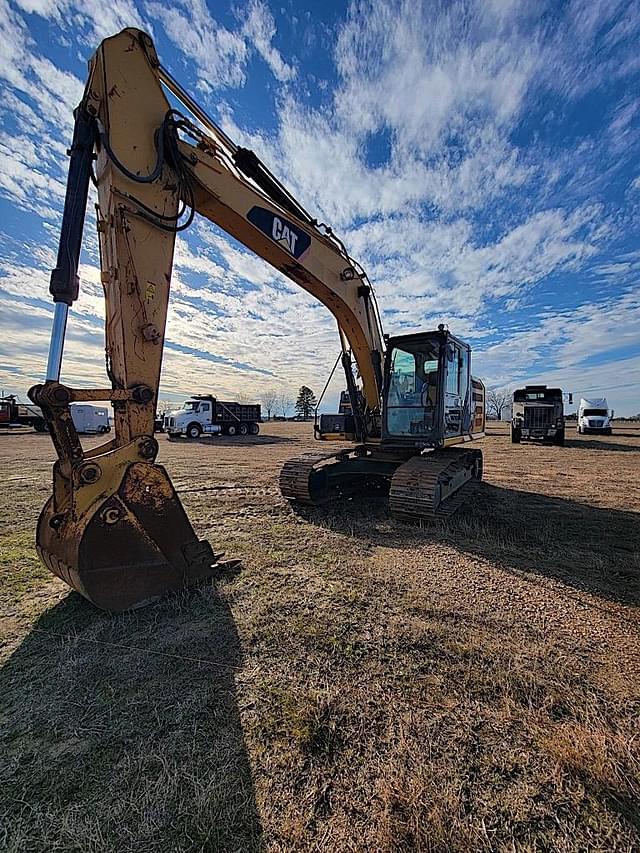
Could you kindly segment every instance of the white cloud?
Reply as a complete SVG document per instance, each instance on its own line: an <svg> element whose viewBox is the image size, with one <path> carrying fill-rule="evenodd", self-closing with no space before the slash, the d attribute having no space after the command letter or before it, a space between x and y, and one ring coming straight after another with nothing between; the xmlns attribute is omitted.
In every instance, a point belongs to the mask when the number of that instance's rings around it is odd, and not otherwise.
<svg viewBox="0 0 640 853"><path fill-rule="evenodd" d="M204 0L179 0L174 6L169 7L160 3L147 3L145 7L148 14L162 23L166 33L176 46L189 57L189 61L195 63L203 85L208 89L218 89L230 86L242 86L246 80L245 69L247 49L244 39L239 35L218 24L212 16Z"/></svg>
<svg viewBox="0 0 640 853"><path fill-rule="evenodd" d="M275 22L271 13L266 5L260 0L251 0L248 10L243 10L242 15L246 14L246 20L243 29L243 33L266 63L278 81L284 82L294 79L296 75L295 67L286 63L279 52L273 45L273 40L277 32Z"/></svg>
<svg viewBox="0 0 640 853"><path fill-rule="evenodd" d="M453 133L460 134L463 144L469 125L475 128L478 116L488 117L498 126L509 122L519 111L530 79L539 61L536 39L526 38L518 30L518 19L503 8L500 14L493 14L491 8L480 4L449 3L436 10L429 4L376 2L352 5L347 23L341 30L336 49L337 65L343 81L335 96L336 110L342 121L356 133L374 132L385 126L393 128L400 151L427 154L440 148L444 137Z"/></svg>
<svg viewBox="0 0 640 853"><path fill-rule="evenodd" d="M546 381L548 385L559 381L569 391L630 382L640 382L640 355L628 356L628 352L635 347L640 339L640 298L631 292L597 303L585 303L571 310L553 311L539 316L536 322L505 337L500 343L480 348L475 355L475 369L492 386L513 384L517 381Z"/></svg>
<svg viewBox="0 0 640 853"><path fill-rule="evenodd" d="M559 209L542 211L529 217L489 244L479 245L475 242L471 224L461 218L450 224L436 223L427 227L419 217L395 217L368 223L349 233L349 242L355 253L368 263L377 285L383 313L388 312L389 324L416 327L442 321L451 323L450 317L475 317L476 336L482 334L482 325L495 325L483 315L483 309L505 297L523 297L533 287L552 273L579 268L598 252L595 230L600 224L600 209L587 206L568 213Z"/></svg>
<svg viewBox="0 0 640 853"><path fill-rule="evenodd" d="M231 30L217 21L203 0L179 0L171 8L159 2L148 2L144 5L148 15L161 22L167 35L179 50L187 56L190 62L195 62L198 74L198 86L207 93L229 87L242 87L246 80L246 65L252 51L256 51L279 82L283 83L295 78L295 67L286 62L272 43L277 31L274 19L267 6L260 0L253 0L238 13L244 19L238 30Z"/></svg>
<svg viewBox="0 0 640 853"><path fill-rule="evenodd" d="M135 27L151 32L149 24L141 16L134 2L130 0L112 0L108 4L95 0L84 0L80 3L72 0L15 0L17 6L28 14L35 14L52 21L64 29L74 29L77 36L79 27L86 27L88 31L82 40L95 46L97 42L118 32L127 27Z"/></svg>

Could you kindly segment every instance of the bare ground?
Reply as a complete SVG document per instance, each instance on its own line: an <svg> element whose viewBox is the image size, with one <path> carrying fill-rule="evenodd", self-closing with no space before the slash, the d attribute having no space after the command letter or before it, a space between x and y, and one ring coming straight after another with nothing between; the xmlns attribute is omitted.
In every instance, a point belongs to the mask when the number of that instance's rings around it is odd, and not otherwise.
<svg viewBox="0 0 640 853"><path fill-rule="evenodd" d="M97 611L40 567L31 544L37 515L50 490L51 445L48 437L29 433L0 436L1 619L4 666L0 675L0 847L10 851L409 851L640 850L640 630L640 425L605 439L571 435L565 448L511 445L505 434L483 440L486 479L467 508L445 524L415 528L390 520L384 499L373 496L295 515L278 494L276 479L281 462L312 445L309 425L273 424L257 439L207 439L191 444L161 442L161 461L166 464L199 534L242 561L242 571L132 614L112 616Z"/></svg>

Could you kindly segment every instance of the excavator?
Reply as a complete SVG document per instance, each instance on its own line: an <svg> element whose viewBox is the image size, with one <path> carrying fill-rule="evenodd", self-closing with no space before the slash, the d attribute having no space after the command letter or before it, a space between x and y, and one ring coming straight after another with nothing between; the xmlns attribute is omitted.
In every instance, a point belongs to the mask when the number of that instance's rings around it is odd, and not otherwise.
<svg viewBox="0 0 640 853"><path fill-rule="evenodd" d="M116 612L138 607L167 593L215 576L220 557L207 542L198 539L164 467L155 462L159 450L154 428L176 235L190 226L197 211L320 301L338 321L342 365L352 406L348 415L321 415L314 432L320 441L341 441L337 452L305 454L284 464L279 479L281 493L293 504L318 504L376 481L387 485L392 516L418 522L454 511L462 500L462 488L482 476L482 452L463 445L484 435L484 385L471 376L470 348L441 324L436 330L391 337L384 335L374 292L365 273L330 227L312 218L251 150L236 145L161 65L150 36L132 27L104 40L92 57L83 98L76 111L57 261L49 282L55 307L45 382L29 390L30 399L42 409L57 455L53 473L53 492L38 520L35 547L47 568L100 608ZM68 309L79 296L79 263L90 181L97 187L96 217L102 282L105 296L105 351L108 388L74 389L60 382ZM114 411L114 437L94 448L83 449L71 418L71 402L110 401Z"/></svg>

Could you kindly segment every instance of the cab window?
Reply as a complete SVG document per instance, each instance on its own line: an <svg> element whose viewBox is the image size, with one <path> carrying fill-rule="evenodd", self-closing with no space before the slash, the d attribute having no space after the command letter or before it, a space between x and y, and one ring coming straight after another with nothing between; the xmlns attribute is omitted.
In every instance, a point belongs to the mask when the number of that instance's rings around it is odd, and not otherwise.
<svg viewBox="0 0 640 853"><path fill-rule="evenodd" d="M415 393L416 387L415 357L412 353L399 349L395 349L393 353L391 372L391 385L390 389L392 393L401 396Z"/></svg>
<svg viewBox="0 0 640 853"><path fill-rule="evenodd" d="M459 365L459 350L454 347L449 347L447 355L447 379L446 390L448 394L454 395L458 395L459 391L459 374L460 370Z"/></svg>
<svg viewBox="0 0 640 853"><path fill-rule="evenodd" d="M391 355L386 412L386 425L389 435L414 436L425 435L430 432L435 422L438 391L438 343L427 340L420 340L403 348L395 347Z"/></svg>

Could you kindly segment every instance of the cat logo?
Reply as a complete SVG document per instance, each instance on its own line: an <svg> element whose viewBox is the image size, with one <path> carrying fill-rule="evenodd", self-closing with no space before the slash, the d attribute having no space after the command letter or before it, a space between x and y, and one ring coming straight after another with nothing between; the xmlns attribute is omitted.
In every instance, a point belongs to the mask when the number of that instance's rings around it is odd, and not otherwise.
<svg viewBox="0 0 640 853"><path fill-rule="evenodd" d="M247 215L247 219L255 226L296 259L300 258L311 245L311 236L293 223L269 210L256 206L251 209Z"/></svg>
<svg viewBox="0 0 640 853"><path fill-rule="evenodd" d="M283 243L289 252L295 256L295 246L299 236L293 232L288 225L284 224L276 215L273 219L272 232L273 239L277 242Z"/></svg>

